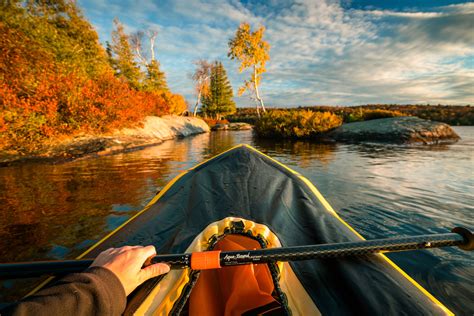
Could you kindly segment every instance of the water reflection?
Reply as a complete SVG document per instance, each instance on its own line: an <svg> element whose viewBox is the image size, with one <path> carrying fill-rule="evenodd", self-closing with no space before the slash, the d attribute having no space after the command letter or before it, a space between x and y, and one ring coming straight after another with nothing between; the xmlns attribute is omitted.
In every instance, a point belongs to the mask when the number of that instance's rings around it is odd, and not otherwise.
<svg viewBox="0 0 474 316"><path fill-rule="evenodd" d="M2 216L0 220L0 261L20 261L36 259L47 259L53 257L72 257L81 252L88 245L78 244L83 240L96 240L128 218L143 207L147 200L151 199L158 190L163 187L180 164L185 168L188 163L189 144L182 142L166 142L161 145L138 152L94 159L78 161L61 165L31 164L0 169L0 201ZM52 251L52 247L65 247L68 251Z"/></svg>
<svg viewBox="0 0 474 316"><path fill-rule="evenodd" d="M171 141L139 151L94 159L82 160L59 165L29 164L0 168L0 261L13 261L75 257L138 211L173 177L196 164L240 143L250 144L303 174L316 185L339 214L367 238L441 232L458 225L472 226L474 179L472 175L474 139L474 127L456 128L463 141L452 145L424 146L392 146L377 144L360 145L320 144L309 141L255 140L251 131L209 133ZM474 304L467 298L473 295L474 263L472 255L454 248L444 250L422 251L390 255L398 264L444 303L459 313L474 313ZM3 281L0 286L1 300L7 301L26 293L34 281Z"/></svg>
<svg viewBox="0 0 474 316"><path fill-rule="evenodd" d="M330 163L335 157L335 152L337 148L337 144L327 143L329 144L315 142L310 140L283 140L261 139L254 139L255 146L262 149L271 156L288 156L292 157L294 162L295 162L302 168L310 168L315 162L319 162L324 165Z"/></svg>

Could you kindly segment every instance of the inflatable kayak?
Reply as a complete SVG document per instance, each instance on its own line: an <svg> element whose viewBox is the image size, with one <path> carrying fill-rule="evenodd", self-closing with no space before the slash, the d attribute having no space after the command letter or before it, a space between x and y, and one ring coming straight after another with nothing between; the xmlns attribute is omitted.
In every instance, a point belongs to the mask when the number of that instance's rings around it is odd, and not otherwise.
<svg viewBox="0 0 474 316"><path fill-rule="evenodd" d="M179 253L214 250L241 250L356 241L364 239L352 227L341 219L311 182L296 172L248 145L238 145L180 174L164 187L144 209L89 249L78 258L92 258L107 248L128 245L155 245L158 253ZM125 315L288 315L411 314L415 315L452 314L446 307L384 255L373 254L359 257L299 261L235 266L212 270L173 269L166 275L147 281L128 297Z"/></svg>

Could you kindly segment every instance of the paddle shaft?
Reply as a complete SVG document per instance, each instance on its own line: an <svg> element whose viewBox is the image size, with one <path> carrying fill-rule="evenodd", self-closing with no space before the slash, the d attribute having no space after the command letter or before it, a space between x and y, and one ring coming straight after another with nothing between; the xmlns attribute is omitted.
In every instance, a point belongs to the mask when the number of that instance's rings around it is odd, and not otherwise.
<svg viewBox="0 0 474 316"><path fill-rule="evenodd" d="M443 247L454 246L462 246L467 244L466 238L457 233L445 233L447 234L423 235L411 237L379 239L375 240L313 245L252 250L234 251L219 252L219 260L220 266L231 266L245 264L255 264L279 261L294 261L314 259L335 258L354 256L358 256L382 252L394 252ZM150 262L157 263L161 262L169 264L173 267L192 267L193 256L197 253L189 253L178 255L157 255ZM212 252L212 251L202 253L204 254Z"/></svg>
<svg viewBox="0 0 474 316"><path fill-rule="evenodd" d="M280 261L290 261L358 256L382 252L393 252L453 246L458 246L463 250L473 250L473 235L468 229L458 227L453 229L453 233L423 235L410 237L380 239L363 241L313 245L238 251L211 251L195 253L157 255L151 259L151 263L168 263L174 268L181 268L190 267L194 269L207 269L246 264L256 264ZM70 273L84 271L94 261L90 259L78 260L52 261L0 264L0 279L6 279L37 277L43 275L62 275Z"/></svg>

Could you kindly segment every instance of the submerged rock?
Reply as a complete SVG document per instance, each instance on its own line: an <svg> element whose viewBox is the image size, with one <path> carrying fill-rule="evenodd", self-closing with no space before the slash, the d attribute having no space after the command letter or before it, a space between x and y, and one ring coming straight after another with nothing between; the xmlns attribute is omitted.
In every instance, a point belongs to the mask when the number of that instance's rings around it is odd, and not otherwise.
<svg viewBox="0 0 474 316"><path fill-rule="evenodd" d="M415 117L395 117L391 118L378 119L360 122L348 123L341 126L328 133L327 136L337 141L344 142L377 142L400 143L419 143L430 144L444 142L457 142L460 138L452 128L448 124L426 120Z"/></svg>

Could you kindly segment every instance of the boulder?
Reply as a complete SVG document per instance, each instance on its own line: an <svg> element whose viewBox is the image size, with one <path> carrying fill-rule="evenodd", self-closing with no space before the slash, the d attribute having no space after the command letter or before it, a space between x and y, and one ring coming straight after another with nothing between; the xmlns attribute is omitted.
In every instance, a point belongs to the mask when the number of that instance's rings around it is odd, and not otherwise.
<svg viewBox="0 0 474 316"><path fill-rule="evenodd" d="M421 119L417 117L394 117L344 124L328 133L327 136L339 142L376 142L399 143L418 143L431 144L443 142L457 142L460 138L452 128L448 124Z"/></svg>
<svg viewBox="0 0 474 316"><path fill-rule="evenodd" d="M248 130L252 129L252 125L248 124L249 123L236 122L235 123L219 124L214 125L212 128L213 131L226 130L236 131L241 130Z"/></svg>
<svg viewBox="0 0 474 316"><path fill-rule="evenodd" d="M239 122L235 122L237 123L229 123L228 126L228 130L248 130L252 129L252 125L251 125L247 123Z"/></svg>
<svg viewBox="0 0 474 316"><path fill-rule="evenodd" d="M152 116L146 117L143 127L135 128L129 128L120 130L115 133L118 136L127 136L165 140L172 139L178 137L184 137L195 134L209 132L209 126L201 119L193 117L187 117L167 115L169 116L158 117Z"/></svg>

